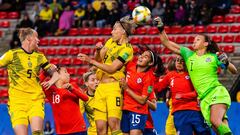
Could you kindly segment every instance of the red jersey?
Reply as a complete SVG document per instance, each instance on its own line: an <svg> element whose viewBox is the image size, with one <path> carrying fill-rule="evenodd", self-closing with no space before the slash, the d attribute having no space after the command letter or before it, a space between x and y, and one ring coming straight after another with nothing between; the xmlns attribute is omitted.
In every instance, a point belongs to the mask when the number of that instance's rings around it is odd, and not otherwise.
<svg viewBox="0 0 240 135"><path fill-rule="evenodd" d="M72 90L70 91L66 89L62 88L58 88L55 86L51 86L48 90L44 90L46 97L51 105L53 112L54 119L55 123L56 131L57 134L67 134L71 133L87 131L86 125L83 117L80 111L79 110L79 98L83 100L83 101L87 101L88 100L88 96L82 92L76 84L72 84ZM43 76L42 73L40 76L40 80L43 80Z"/></svg>
<svg viewBox="0 0 240 135"><path fill-rule="evenodd" d="M180 110L193 110L200 111L200 110L197 99L197 94L192 84L189 76L187 72L181 73L176 72L178 71L170 71L172 72L168 72L166 76L162 79L160 79L158 83L155 86L158 91L159 92L165 88L169 86L171 91L172 97L172 109L173 107L172 113L173 113ZM181 98L179 99L177 99L175 98L176 94L181 94Z"/></svg>
<svg viewBox="0 0 240 135"><path fill-rule="evenodd" d="M147 119L145 128L149 129L153 129L154 127L153 120L151 114L151 113L152 112L148 111L148 118ZM150 95L149 99L151 102L152 99L156 99L156 96L154 92L153 91ZM150 110L150 108L148 109Z"/></svg>
<svg viewBox="0 0 240 135"><path fill-rule="evenodd" d="M146 71L148 72L137 72L136 62L129 62L126 67L127 74L126 77L126 81L129 88L136 94L140 96L149 96L148 90L151 89L153 89L153 82L151 76L152 78L153 71L151 70ZM148 105L146 104L143 105L139 103L135 100L125 91L124 90L123 103L123 110L127 110L129 111L138 113L143 114L148 114Z"/></svg>

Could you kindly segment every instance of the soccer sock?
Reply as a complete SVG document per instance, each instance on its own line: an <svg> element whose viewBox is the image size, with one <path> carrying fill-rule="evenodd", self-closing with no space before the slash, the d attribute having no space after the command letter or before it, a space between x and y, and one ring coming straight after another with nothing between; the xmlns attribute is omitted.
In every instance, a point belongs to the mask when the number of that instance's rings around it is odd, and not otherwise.
<svg viewBox="0 0 240 135"><path fill-rule="evenodd" d="M41 131L34 131L33 130L32 135L43 135L43 132Z"/></svg>
<svg viewBox="0 0 240 135"><path fill-rule="evenodd" d="M116 131L112 131L112 135L123 135L121 130L114 130Z"/></svg>
<svg viewBox="0 0 240 135"><path fill-rule="evenodd" d="M231 129L226 125L222 123L217 129L218 133L220 133L220 135L232 135Z"/></svg>

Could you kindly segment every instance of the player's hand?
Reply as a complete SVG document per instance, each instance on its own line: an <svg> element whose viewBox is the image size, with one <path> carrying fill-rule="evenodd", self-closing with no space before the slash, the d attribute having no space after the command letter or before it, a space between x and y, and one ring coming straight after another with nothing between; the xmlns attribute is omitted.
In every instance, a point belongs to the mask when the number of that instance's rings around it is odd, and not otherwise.
<svg viewBox="0 0 240 135"><path fill-rule="evenodd" d="M102 42L98 42L95 46L96 50L100 50L104 47L103 46Z"/></svg>
<svg viewBox="0 0 240 135"><path fill-rule="evenodd" d="M54 72L58 70L57 66L53 64L51 64L50 69L50 70Z"/></svg>
<svg viewBox="0 0 240 135"><path fill-rule="evenodd" d="M123 78L121 80L120 78L119 84L120 82L120 87L124 90L126 90L128 87L126 80Z"/></svg>
<svg viewBox="0 0 240 135"><path fill-rule="evenodd" d="M220 62L222 63L227 67L229 64L229 60L227 55L225 54L227 53L222 52L218 52L216 53Z"/></svg>
<svg viewBox="0 0 240 135"><path fill-rule="evenodd" d="M43 88L47 90L52 86L51 82L47 81L48 82L42 82L41 84Z"/></svg>
<svg viewBox="0 0 240 135"><path fill-rule="evenodd" d="M177 93L175 96L176 99L178 100L182 98L182 95Z"/></svg>
<svg viewBox="0 0 240 135"><path fill-rule="evenodd" d="M85 54L79 53L77 57L81 60L86 62L90 62L91 58Z"/></svg>
<svg viewBox="0 0 240 135"><path fill-rule="evenodd" d="M153 19L153 23L156 27L157 26L158 29L160 33L164 30L164 25L161 18L160 17L156 17Z"/></svg>
<svg viewBox="0 0 240 135"><path fill-rule="evenodd" d="M62 86L62 87L66 89L71 90L72 86L70 83L67 83Z"/></svg>

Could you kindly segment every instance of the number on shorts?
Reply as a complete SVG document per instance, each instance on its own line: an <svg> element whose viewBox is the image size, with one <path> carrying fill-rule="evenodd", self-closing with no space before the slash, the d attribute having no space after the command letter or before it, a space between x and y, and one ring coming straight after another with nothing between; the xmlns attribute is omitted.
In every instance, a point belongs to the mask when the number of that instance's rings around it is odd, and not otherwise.
<svg viewBox="0 0 240 135"><path fill-rule="evenodd" d="M132 124L139 124L140 122L140 115L138 114L132 114Z"/></svg>
<svg viewBox="0 0 240 135"><path fill-rule="evenodd" d="M120 106L120 97L116 97L116 106Z"/></svg>
<svg viewBox="0 0 240 135"><path fill-rule="evenodd" d="M53 95L52 99L53 97L53 102L52 100L53 104L61 102L60 101L60 95L56 94L57 95Z"/></svg>

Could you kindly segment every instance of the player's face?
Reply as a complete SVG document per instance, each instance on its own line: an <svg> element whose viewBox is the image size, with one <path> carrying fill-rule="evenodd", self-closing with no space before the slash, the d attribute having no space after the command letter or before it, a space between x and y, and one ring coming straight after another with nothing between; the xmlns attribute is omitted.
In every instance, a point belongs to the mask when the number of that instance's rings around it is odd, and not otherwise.
<svg viewBox="0 0 240 135"><path fill-rule="evenodd" d="M138 57L137 65L143 67L149 66L150 63L152 63L151 60L151 53L149 51L145 51L143 54Z"/></svg>
<svg viewBox="0 0 240 135"><path fill-rule="evenodd" d="M113 27L112 33L111 31L113 41L119 41L120 40L122 36L125 32L120 23L119 22L115 23L115 25Z"/></svg>
<svg viewBox="0 0 240 135"><path fill-rule="evenodd" d="M60 79L66 83L68 83L70 80L70 74L68 73L66 68L61 67L59 74L60 75Z"/></svg>
<svg viewBox="0 0 240 135"><path fill-rule="evenodd" d="M206 48L206 46L204 36L200 35L197 35L195 38L192 46L194 50L199 50L205 48Z"/></svg>
<svg viewBox="0 0 240 135"><path fill-rule="evenodd" d="M87 83L86 81L86 86L87 86L89 90L95 91L97 86L98 86L99 81L97 80L96 75L97 74L91 74L89 77Z"/></svg>
<svg viewBox="0 0 240 135"><path fill-rule="evenodd" d="M178 56L175 62L176 69L179 71L183 71L184 69L184 61L182 57Z"/></svg>
<svg viewBox="0 0 240 135"><path fill-rule="evenodd" d="M30 41L29 39L31 50L38 50L38 45L39 41L37 32L35 30L34 32L30 37Z"/></svg>

